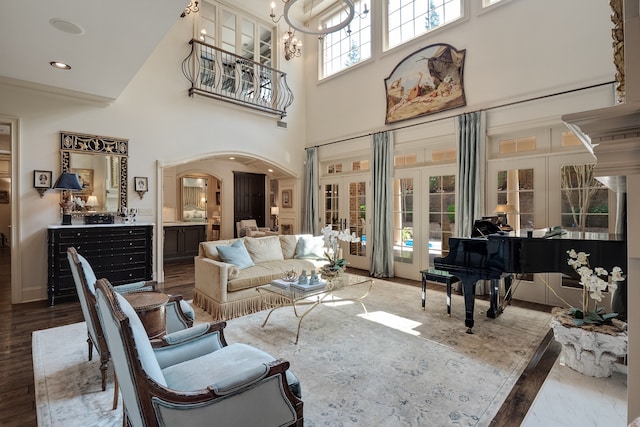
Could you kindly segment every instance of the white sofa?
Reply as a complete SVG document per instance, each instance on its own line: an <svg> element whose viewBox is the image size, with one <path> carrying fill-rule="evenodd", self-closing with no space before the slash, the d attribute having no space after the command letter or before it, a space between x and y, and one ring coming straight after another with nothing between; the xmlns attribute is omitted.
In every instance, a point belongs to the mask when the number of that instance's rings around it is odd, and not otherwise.
<svg viewBox="0 0 640 427"><path fill-rule="evenodd" d="M258 293L255 288L281 278L288 271L294 270L299 275L304 268L308 273L313 269L317 270L328 261L324 257L324 249L321 236L301 235L281 235L261 237L245 237L238 239L200 242L199 253L195 260L195 285L194 304L211 314L214 320L226 320L267 309L264 298L270 297ZM228 254L232 246L244 245L250 259L247 266L244 260L233 260L236 264L230 262Z"/></svg>

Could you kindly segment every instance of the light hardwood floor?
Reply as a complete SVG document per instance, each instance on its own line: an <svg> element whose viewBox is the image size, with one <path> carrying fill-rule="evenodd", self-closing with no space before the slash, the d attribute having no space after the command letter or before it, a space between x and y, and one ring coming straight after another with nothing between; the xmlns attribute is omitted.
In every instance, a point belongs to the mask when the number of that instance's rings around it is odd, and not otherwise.
<svg viewBox="0 0 640 427"><path fill-rule="evenodd" d="M34 330L44 329L83 321L79 302L60 302L51 308L45 301L14 305L11 304L10 273L10 248L0 248L0 419L0 426L37 426L31 346L31 335ZM492 422L491 426L519 426L559 353L559 345L548 336L534 356L499 412ZM194 270L192 262L165 264L165 288L171 288L171 293L182 294L185 299L193 299ZM514 301L513 304L536 310L548 311L551 307ZM400 279L392 279L394 281L420 287L420 282L416 280ZM442 291L442 287L430 284L430 289Z"/></svg>

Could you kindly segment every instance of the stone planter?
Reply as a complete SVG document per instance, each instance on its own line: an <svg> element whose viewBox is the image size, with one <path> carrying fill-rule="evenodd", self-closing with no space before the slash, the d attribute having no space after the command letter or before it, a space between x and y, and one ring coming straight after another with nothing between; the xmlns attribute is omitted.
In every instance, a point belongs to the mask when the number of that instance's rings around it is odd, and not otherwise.
<svg viewBox="0 0 640 427"><path fill-rule="evenodd" d="M598 326L590 325L578 327L574 325L570 316L563 309L554 309L550 324L554 332L554 337L562 346L562 352L561 356L567 366L583 374L594 377L609 377L613 372L617 358L626 355L627 351L628 335L626 329L626 323L618 321L611 325L604 325Z"/></svg>

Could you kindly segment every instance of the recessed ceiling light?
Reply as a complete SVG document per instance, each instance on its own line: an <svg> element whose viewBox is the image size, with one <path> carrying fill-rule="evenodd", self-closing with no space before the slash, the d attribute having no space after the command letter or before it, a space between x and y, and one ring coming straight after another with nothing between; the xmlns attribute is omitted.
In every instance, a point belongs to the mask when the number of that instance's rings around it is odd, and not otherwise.
<svg viewBox="0 0 640 427"><path fill-rule="evenodd" d="M71 66L67 64L61 62L55 61L51 61L50 64L52 67L63 70L70 70L71 68Z"/></svg>
<svg viewBox="0 0 640 427"><path fill-rule="evenodd" d="M269 168L268 171L268 172L273 173L274 172L273 169Z"/></svg>
<svg viewBox="0 0 640 427"><path fill-rule="evenodd" d="M83 34L85 32L83 28L73 23L63 19L59 18L53 18L48 21L50 25L58 30L68 34L77 35Z"/></svg>
<svg viewBox="0 0 640 427"><path fill-rule="evenodd" d="M229 157L230 160L235 160L235 157Z"/></svg>

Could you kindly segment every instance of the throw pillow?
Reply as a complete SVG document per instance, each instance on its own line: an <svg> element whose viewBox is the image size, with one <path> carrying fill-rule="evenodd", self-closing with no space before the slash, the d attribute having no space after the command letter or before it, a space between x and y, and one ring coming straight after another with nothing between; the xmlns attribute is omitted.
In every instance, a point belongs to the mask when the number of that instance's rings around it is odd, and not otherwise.
<svg viewBox="0 0 640 427"><path fill-rule="evenodd" d="M297 245L298 237L294 235L279 235L280 243L282 250L284 260L285 259L291 259L295 257L295 253Z"/></svg>
<svg viewBox="0 0 640 427"><path fill-rule="evenodd" d="M217 250L223 262L235 265L241 270L255 265L252 260L242 240L238 240L229 246L217 246Z"/></svg>
<svg viewBox="0 0 640 427"><path fill-rule="evenodd" d="M325 251L323 237L321 236L303 235L299 237L298 242L296 248L296 253L295 258L308 259L314 259L325 258L324 253Z"/></svg>
<svg viewBox="0 0 640 427"><path fill-rule="evenodd" d="M278 236L269 236L267 237L256 238L250 237L246 237L244 243L254 263L258 264L263 262L284 260L284 258L280 244L280 240Z"/></svg>

